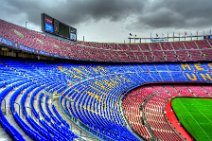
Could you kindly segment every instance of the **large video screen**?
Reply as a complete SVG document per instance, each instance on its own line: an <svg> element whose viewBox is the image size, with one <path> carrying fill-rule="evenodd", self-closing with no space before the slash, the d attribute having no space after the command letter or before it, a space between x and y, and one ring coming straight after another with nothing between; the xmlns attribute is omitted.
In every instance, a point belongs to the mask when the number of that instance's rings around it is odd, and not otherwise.
<svg viewBox="0 0 212 141"><path fill-rule="evenodd" d="M54 20L54 33L57 35L59 35L59 21L55 19Z"/></svg>
<svg viewBox="0 0 212 141"><path fill-rule="evenodd" d="M59 23L59 35L60 35L66 38L69 38L69 26L66 25L62 23Z"/></svg>
<svg viewBox="0 0 212 141"><path fill-rule="evenodd" d="M45 32L58 36L68 39L72 41L77 41L77 29L67 25L63 23L56 19L55 19L48 15L44 13L42 15L42 30Z"/></svg>
<svg viewBox="0 0 212 141"><path fill-rule="evenodd" d="M77 29L72 27L70 27L70 40L72 41L76 41L77 39Z"/></svg>
<svg viewBox="0 0 212 141"><path fill-rule="evenodd" d="M50 16L45 16L44 21L44 28L46 32L54 33L52 32L54 32L53 23L53 18L49 17Z"/></svg>

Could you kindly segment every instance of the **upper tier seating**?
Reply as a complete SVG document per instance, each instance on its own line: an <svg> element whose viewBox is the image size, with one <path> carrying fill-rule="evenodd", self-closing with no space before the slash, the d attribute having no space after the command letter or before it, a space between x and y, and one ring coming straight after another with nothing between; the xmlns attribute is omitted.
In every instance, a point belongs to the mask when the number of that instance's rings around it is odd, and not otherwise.
<svg viewBox="0 0 212 141"><path fill-rule="evenodd" d="M181 42L159 43L132 44L97 43L87 42L79 42L75 43L68 41L60 40L49 36L43 33L38 32L34 31L0 20L0 44L5 44L9 46L14 48L45 55L50 56L66 58L77 60L104 61L102 62L160 62L197 61L211 61L212 51L212 40L188 41ZM2 39L6 39L11 41L14 43L8 42L4 42L6 41Z"/></svg>

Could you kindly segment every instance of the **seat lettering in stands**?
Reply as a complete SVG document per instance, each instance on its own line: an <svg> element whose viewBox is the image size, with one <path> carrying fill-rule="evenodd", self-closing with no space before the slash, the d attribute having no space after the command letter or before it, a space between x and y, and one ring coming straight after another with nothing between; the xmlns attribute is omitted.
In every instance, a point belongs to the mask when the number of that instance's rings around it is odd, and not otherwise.
<svg viewBox="0 0 212 141"><path fill-rule="evenodd" d="M197 70L204 70L204 68L201 68L200 63L195 63L194 66L195 66Z"/></svg>
<svg viewBox="0 0 212 141"><path fill-rule="evenodd" d="M200 74L205 81L208 80L212 80L212 77L208 74Z"/></svg>
<svg viewBox="0 0 212 141"><path fill-rule="evenodd" d="M183 70L186 70L187 67L189 71L190 69L191 71L191 66L190 68L189 64L181 64Z"/></svg>

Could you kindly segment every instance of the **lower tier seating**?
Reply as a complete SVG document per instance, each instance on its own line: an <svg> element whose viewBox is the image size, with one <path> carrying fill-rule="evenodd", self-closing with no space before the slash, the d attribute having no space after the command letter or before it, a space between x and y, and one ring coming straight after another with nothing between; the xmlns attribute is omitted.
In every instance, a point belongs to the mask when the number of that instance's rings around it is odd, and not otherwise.
<svg viewBox="0 0 212 141"><path fill-rule="evenodd" d="M56 62L43 62L31 60L27 60L6 58L0 58L0 117L0 124L9 135L15 140L83 140L82 137L74 132L70 123L60 112L66 113L66 117L71 117L69 118L84 130L81 131L91 133L95 139L112 140L126 140L131 141L142 140L128 128L127 123L122 113L121 100L128 91L144 84L151 83L175 82L179 83L184 82L211 83L211 73L212 68L210 63L194 63L144 64L92 64L80 64ZM139 129L143 138L149 139L153 136L149 129ZM146 118L151 114L156 115L155 110L149 110L153 107L147 103L145 111ZM155 123L149 120L150 127L154 127L153 133L157 131ZM149 95L145 91L139 98L145 99ZM59 111L55 102L59 102L60 106L64 111ZM126 114L126 116L134 119L138 116L132 117ZM148 92L155 89L156 88L149 88ZM139 116L143 113L136 112ZM138 124L134 126L140 126ZM163 98L157 97L158 99Z"/></svg>
<svg viewBox="0 0 212 141"><path fill-rule="evenodd" d="M125 115L129 123L133 130L146 139L152 138L166 141L169 140L177 140L181 141L183 137L176 133L176 132L167 120L165 114L166 114L164 109L167 102L171 99L175 97L212 97L212 86L205 86L189 85L183 84L185 85L170 85L148 86L144 86L132 91L127 95L123 98L122 106Z"/></svg>

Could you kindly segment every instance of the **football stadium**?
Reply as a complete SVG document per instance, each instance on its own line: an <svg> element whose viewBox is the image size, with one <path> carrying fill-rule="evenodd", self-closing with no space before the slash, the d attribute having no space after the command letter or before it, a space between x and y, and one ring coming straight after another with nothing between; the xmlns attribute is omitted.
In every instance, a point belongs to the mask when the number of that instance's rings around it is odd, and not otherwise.
<svg viewBox="0 0 212 141"><path fill-rule="evenodd" d="M39 13L42 31L37 31L4 19L0 19L0 132L0 141L113 141L195 141L208 141L212 140L212 47L212 36L211 32L203 34L188 35L187 33L176 36L174 34L161 37L156 33L156 37L141 37L135 36L130 33L128 38L129 42L119 43L111 43L88 41L78 39L78 28L72 26L62 21L47 13ZM149 42L141 42L145 40Z"/></svg>

